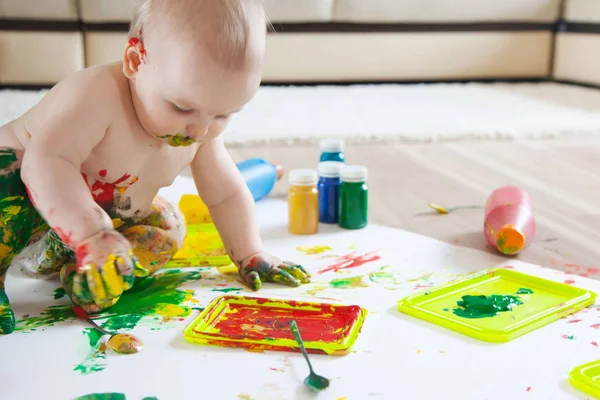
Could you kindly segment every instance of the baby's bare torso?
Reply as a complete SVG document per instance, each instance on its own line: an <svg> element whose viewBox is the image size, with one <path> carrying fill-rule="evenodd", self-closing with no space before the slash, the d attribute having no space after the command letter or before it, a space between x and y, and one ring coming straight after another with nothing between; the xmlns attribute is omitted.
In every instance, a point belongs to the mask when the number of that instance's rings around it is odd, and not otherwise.
<svg viewBox="0 0 600 400"><path fill-rule="evenodd" d="M105 132L103 139L96 145L87 159L82 160L81 172L89 187L95 201L113 218L118 218L128 223L137 222L149 214L152 202L160 188L171 185L174 180L192 161L198 149L199 144L174 148L150 135L140 125L133 106L128 82L121 72L121 64L112 64L96 68L97 79L103 79L117 88L114 92L114 114L110 126ZM54 101L52 96L47 96L35 106L19 118L0 128L0 147L7 147L26 151L29 140L33 137L44 134L43 129L45 119L52 118L52 110L67 105ZM84 126L80 127L82 136L86 134L86 129L95 129L94 121L90 121L89 127ZM53 90L69 90L67 85ZM65 196L68 196L68 188L65 188ZM68 145L60 142L55 145ZM79 101L90 101L85 98ZM106 105L98 104L100 108Z"/></svg>

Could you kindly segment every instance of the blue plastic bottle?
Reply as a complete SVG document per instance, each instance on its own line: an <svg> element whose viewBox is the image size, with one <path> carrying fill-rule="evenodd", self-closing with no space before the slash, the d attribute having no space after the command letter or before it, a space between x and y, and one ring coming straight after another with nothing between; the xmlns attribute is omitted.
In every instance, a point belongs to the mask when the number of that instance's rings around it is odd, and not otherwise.
<svg viewBox="0 0 600 400"><path fill-rule="evenodd" d="M320 147L321 153L320 160L321 162L328 161L345 162L344 149L344 141L340 139L325 139L320 142Z"/></svg>
<svg viewBox="0 0 600 400"><path fill-rule="evenodd" d="M333 224L338 223L338 204L339 188L341 183L340 176L340 170L345 165L341 162L331 161L320 162L318 166L319 181L317 186L319 199L319 222Z"/></svg>
<svg viewBox="0 0 600 400"><path fill-rule="evenodd" d="M280 165L271 163L265 160L257 158L252 158L236 164L244 179L255 201L259 201L269 194L278 180L283 176L283 170Z"/></svg>

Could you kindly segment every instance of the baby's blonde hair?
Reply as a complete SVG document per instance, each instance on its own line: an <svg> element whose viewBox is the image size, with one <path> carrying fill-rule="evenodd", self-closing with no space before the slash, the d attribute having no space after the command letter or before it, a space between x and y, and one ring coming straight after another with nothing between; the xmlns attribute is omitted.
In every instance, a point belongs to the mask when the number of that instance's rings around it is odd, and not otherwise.
<svg viewBox="0 0 600 400"><path fill-rule="evenodd" d="M214 34L214 43L209 43L209 48L221 62L228 64L236 64L245 59L246 55L251 27L251 6L258 6L264 23L268 23L261 0L140 0L134 12L129 31L129 38L143 39L143 35L152 25L152 19L158 16L178 21L179 26L190 27L188 31L193 42L201 36L201 31L208 24L217 31ZM208 20L202 16L209 16Z"/></svg>

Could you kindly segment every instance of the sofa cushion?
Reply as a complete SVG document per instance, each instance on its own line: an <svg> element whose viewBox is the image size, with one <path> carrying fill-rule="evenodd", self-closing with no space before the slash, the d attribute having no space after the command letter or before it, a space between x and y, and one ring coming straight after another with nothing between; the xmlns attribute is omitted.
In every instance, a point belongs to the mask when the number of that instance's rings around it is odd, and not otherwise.
<svg viewBox="0 0 600 400"><path fill-rule="evenodd" d="M285 22L325 22L331 20L334 0L263 0L267 13L272 23ZM78 0L80 5L82 20L89 23L116 22L130 22L137 0Z"/></svg>
<svg viewBox="0 0 600 400"><path fill-rule="evenodd" d="M567 0L565 6L564 19L570 22L595 23L600 22L600 1L596 0Z"/></svg>
<svg viewBox="0 0 600 400"><path fill-rule="evenodd" d="M48 32L0 31L0 84L54 84L67 76L84 68L82 36L81 32Z"/></svg>
<svg viewBox="0 0 600 400"><path fill-rule="evenodd" d="M70 21L78 19L76 0L0 0L0 19L55 20Z"/></svg>
<svg viewBox="0 0 600 400"><path fill-rule="evenodd" d="M472 22L507 22L511 21L528 22L552 22L556 20L559 14L560 6L560 0L498 0L494 1L472 0L336 0L333 19L341 22L386 23L397 22L414 23L437 22L449 23Z"/></svg>

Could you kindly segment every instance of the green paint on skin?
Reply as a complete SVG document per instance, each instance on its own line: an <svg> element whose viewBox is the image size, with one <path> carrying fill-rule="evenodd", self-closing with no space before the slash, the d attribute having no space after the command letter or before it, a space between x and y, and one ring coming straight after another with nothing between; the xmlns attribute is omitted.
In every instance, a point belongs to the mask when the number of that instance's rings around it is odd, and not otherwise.
<svg viewBox="0 0 600 400"><path fill-rule="evenodd" d="M9 301L4 289L0 289L0 334L8 334L13 332L15 325L14 313L10 307Z"/></svg>
<svg viewBox="0 0 600 400"><path fill-rule="evenodd" d="M457 305L463 308L455 308L453 311L455 315L465 318L479 318L494 317L500 312L504 312L512 310L515 306L523 304L518 297L510 295L492 295L488 296L480 295L474 296L470 295L462 296L463 301L458 301Z"/></svg>
<svg viewBox="0 0 600 400"><path fill-rule="evenodd" d="M519 288L517 292L517 294L532 294L534 293L531 289L525 288Z"/></svg>
<svg viewBox="0 0 600 400"><path fill-rule="evenodd" d="M126 398L125 394L119 393L98 393L96 394L91 394L79 397L74 400L126 400Z"/></svg>
<svg viewBox="0 0 600 400"><path fill-rule="evenodd" d="M167 141L168 144L173 147L186 147L191 145L195 143L195 141L191 138L187 136L184 136L178 133L174 135L168 135L160 136L159 138Z"/></svg>
<svg viewBox="0 0 600 400"><path fill-rule="evenodd" d="M124 293L115 305L99 314L93 316L95 320L105 320L99 325L108 331L129 330L134 329L140 322L147 322L152 329L161 329L169 326L163 323L174 317L188 317L193 309L182 304L191 298L192 291L177 289L182 285L202 278L202 270L192 270L166 269L158 272L155 275L140 279L132 288ZM17 321L17 330L25 331L48 327L60 322L77 319L70 305L49 306L38 316L30 317ZM75 371L86 374L103 370L106 366L105 360L106 354L105 344L101 340L102 334L90 328L84 328L83 333L88 339L90 350L84 361L75 367Z"/></svg>
<svg viewBox="0 0 600 400"><path fill-rule="evenodd" d="M54 290L54 299L57 300L62 298L66 296L66 292L64 288L60 287Z"/></svg>
<svg viewBox="0 0 600 400"><path fill-rule="evenodd" d="M340 288L345 289L350 288L369 287L363 280L363 276L355 276L357 277L335 279L329 282L330 286L336 288Z"/></svg>
<svg viewBox="0 0 600 400"><path fill-rule="evenodd" d="M212 291L217 292L229 293L232 292L238 292L244 289L242 288L213 288Z"/></svg>

